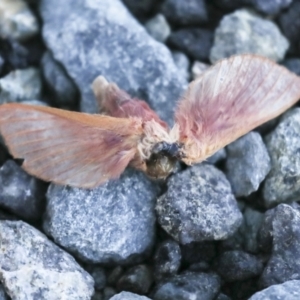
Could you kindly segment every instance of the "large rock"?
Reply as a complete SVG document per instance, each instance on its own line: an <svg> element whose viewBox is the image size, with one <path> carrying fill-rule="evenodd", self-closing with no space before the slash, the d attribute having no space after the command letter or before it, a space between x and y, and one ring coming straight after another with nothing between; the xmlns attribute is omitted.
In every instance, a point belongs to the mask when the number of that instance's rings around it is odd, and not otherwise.
<svg viewBox="0 0 300 300"><path fill-rule="evenodd" d="M155 234L155 223L154 204L157 188L141 173L128 171L118 180L109 182L104 185L92 190L64 187L56 185L51 185L47 193L47 205L44 223L44 229L60 245L87 261L97 263L124 263L131 262L135 263L150 250L154 242Z"/></svg>
<svg viewBox="0 0 300 300"><path fill-rule="evenodd" d="M123 89L133 95L147 100L160 116L171 123L176 100L179 98L187 82L178 73L170 52L166 47L149 36L145 29L136 21L124 6L120 0L83 0L75 3L71 0L41 0L40 11L43 21L43 36L46 44L53 54L54 58L61 63L79 88L81 95L81 110L87 112L97 112L97 106L91 88L91 84L95 77L101 74L111 81L115 82Z"/></svg>
<svg viewBox="0 0 300 300"><path fill-rule="evenodd" d="M156 209L158 216L158 221L163 228L176 240L183 244L187 244L193 242L209 240L222 240L234 234L242 222L242 215L238 208L237 203L232 193L230 185L224 174L213 166L208 164L200 164L172 176L168 182L168 191L158 199Z"/></svg>
<svg viewBox="0 0 300 300"><path fill-rule="evenodd" d="M0 221L0 242L1 246L0 255L0 276L7 292L12 299L45 299L49 300L64 299L90 299L94 290L93 286L94 284L92 277L85 271L81 268L72 256L61 249L47 238L45 235L29 225L21 221Z"/></svg>
<svg viewBox="0 0 300 300"><path fill-rule="evenodd" d="M272 207L279 203L296 200L298 200L300 195L300 158L299 154L300 142L300 108L295 108L284 115L281 121L274 131L269 134L266 138L266 144L271 160L272 168L265 181L263 192L264 201L266 207Z"/></svg>

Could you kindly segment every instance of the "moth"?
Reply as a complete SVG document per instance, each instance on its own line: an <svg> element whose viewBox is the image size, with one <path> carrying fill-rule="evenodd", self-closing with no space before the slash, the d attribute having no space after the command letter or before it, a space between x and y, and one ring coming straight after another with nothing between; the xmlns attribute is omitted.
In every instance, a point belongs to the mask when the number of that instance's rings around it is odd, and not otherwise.
<svg viewBox="0 0 300 300"><path fill-rule="evenodd" d="M223 147L265 122L279 115L293 105L300 97L300 78L283 67L268 59L256 55L244 54L219 61L191 83L176 108L174 126L170 129L149 106L146 102L131 97L114 83L110 83L102 76L96 78L92 86L96 99L105 114L89 114L62 110L54 108L13 103L0 106L0 131L9 150L14 158L23 159L23 167L27 172L44 180L76 187L93 188L119 176L128 165L143 171L149 176L155 178L164 178L173 172L176 161L182 161L188 165L201 162Z"/></svg>

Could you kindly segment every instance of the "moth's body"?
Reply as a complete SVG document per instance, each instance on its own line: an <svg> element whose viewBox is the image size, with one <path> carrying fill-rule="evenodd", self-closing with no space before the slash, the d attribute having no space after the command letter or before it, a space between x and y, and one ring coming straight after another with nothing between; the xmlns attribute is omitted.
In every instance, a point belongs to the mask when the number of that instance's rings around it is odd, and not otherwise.
<svg viewBox="0 0 300 300"><path fill-rule="evenodd" d="M180 101L175 111L175 124L171 130L144 101L132 98L113 83L109 83L102 77L97 77L93 84L94 93L104 115L73 112L47 107L24 105L15 103L5 104L0 107L0 131L11 154L16 158L23 159L23 167L27 172L44 180L77 187L92 188L104 183L110 179L119 177L126 167L130 165L144 172L152 178L164 178L173 172L175 164L179 160L189 165L201 162L223 147L265 122L276 117L296 103L300 97L300 78L272 61L255 55L240 55L219 61L189 85L188 89Z"/></svg>

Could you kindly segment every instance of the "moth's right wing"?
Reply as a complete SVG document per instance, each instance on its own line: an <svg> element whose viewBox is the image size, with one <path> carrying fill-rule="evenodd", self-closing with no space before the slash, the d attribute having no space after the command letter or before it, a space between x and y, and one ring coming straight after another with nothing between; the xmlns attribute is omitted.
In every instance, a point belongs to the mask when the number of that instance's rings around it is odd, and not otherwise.
<svg viewBox="0 0 300 300"><path fill-rule="evenodd" d="M120 175L136 154L138 142L142 134L142 128L140 119L119 119L107 116L86 114L45 107L17 104L5 104L0 107L0 131L10 152L15 158L24 159L22 167L29 173L46 181L52 181L59 184L65 184L77 187L92 188Z"/></svg>

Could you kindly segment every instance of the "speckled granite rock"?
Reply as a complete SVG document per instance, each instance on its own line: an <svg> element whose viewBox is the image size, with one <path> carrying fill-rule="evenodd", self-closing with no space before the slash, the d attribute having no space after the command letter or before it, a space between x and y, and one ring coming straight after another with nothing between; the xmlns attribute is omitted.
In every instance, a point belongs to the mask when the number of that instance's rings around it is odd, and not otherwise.
<svg viewBox="0 0 300 300"><path fill-rule="evenodd" d="M213 166L208 164L200 164L176 174L169 179L167 192L158 199L156 207L159 224L176 240L183 244L199 241L210 240L221 240L233 235L240 225L242 221L242 215L237 206L237 203L232 193L230 185L224 174Z"/></svg>
<svg viewBox="0 0 300 300"><path fill-rule="evenodd" d="M51 185L47 193L48 202L44 222L44 229L57 243L87 261L97 263L137 263L152 247L155 235L155 225L154 204L157 188L142 173L129 170L123 174L119 180L109 182L104 185L92 190L64 187L56 185Z"/></svg>
<svg viewBox="0 0 300 300"><path fill-rule="evenodd" d="M124 291L120 293L113 296L110 300L151 300L151 299L145 296L141 296L130 292L124 292Z"/></svg>
<svg viewBox="0 0 300 300"><path fill-rule="evenodd" d="M300 146L300 108L296 108L291 110L284 115L276 129L266 137L266 144L271 160L272 168L265 181L263 191L264 202L266 207L272 207L279 203L295 200L298 200L300 195L300 158L298 153Z"/></svg>
<svg viewBox="0 0 300 300"><path fill-rule="evenodd" d="M12 160L7 160L0 169L0 205L24 219L35 221L41 218L45 201L46 186L35 178L29 175L19 166Z"/></svg>
<svg viewBox="0 0 300 300"><path fill-rule="evenodd" d="M270 158L265 145L259 133L255 132L250 132L227 146L226 173L227 177L231 184L234 193L236 197L247 196L251 194L252 192L257 191L261 183L269 172L271 168Z"/></svg>
<svg viewBox="0 0 300 300"><path fill-rule="evenodd" d="M260 242L261 248L265 251L270 251L270 246L272 247L271 256L264 270L260 279L261 286L265 287L284 282L289 280L300 279L300 209L298 204L295 208L286 204L280 204L275 208L267 211L265 215L265 219L260 232Z"/></svg>
<svg viewBox="0 0 300 300"><path fill-rule="evenodd" d="M93 280L91 276L81 268L72 256L65 252L48 239L45 235L29 225L21 221L0 221L0 241L1 245L0 256L0 276L2 281L9 296L13 299L45 299L49 300L64 299L89 299L93 293Z"/></svg>
<svg viewBox="0 0 300 300"><path fill-rule="evenodd" d="M133 95L147 100L163 119L172 122L175 103L188 83L178 73L170 52L164 45L154 40L146 31L131 15L120 0L98 0L94 1L88 0L81 1L74 5L74 1L70 0L41 0L40 11L43 21L43 36L48 48L52 51L54 58L64 66L67 72L79 88L81 95L81 110L87 112L96 112L97 108L91 88L91 84L95 77L101 74L111 81L115 82L123 89Z"/></svg>
<svg viewBox="0 0 300 300"><path fill-rule="evenodd" d="M236 54L247 53L252 53L261 55L269 58L275 61L279 61L282 60L289 46L287 39L281 34L276 24L270 20L264 19L253 13L245 9L241 9L225 16L224 16L215 32L214 43L210 53L210 61L213 63L220 59Z"/></svg>

